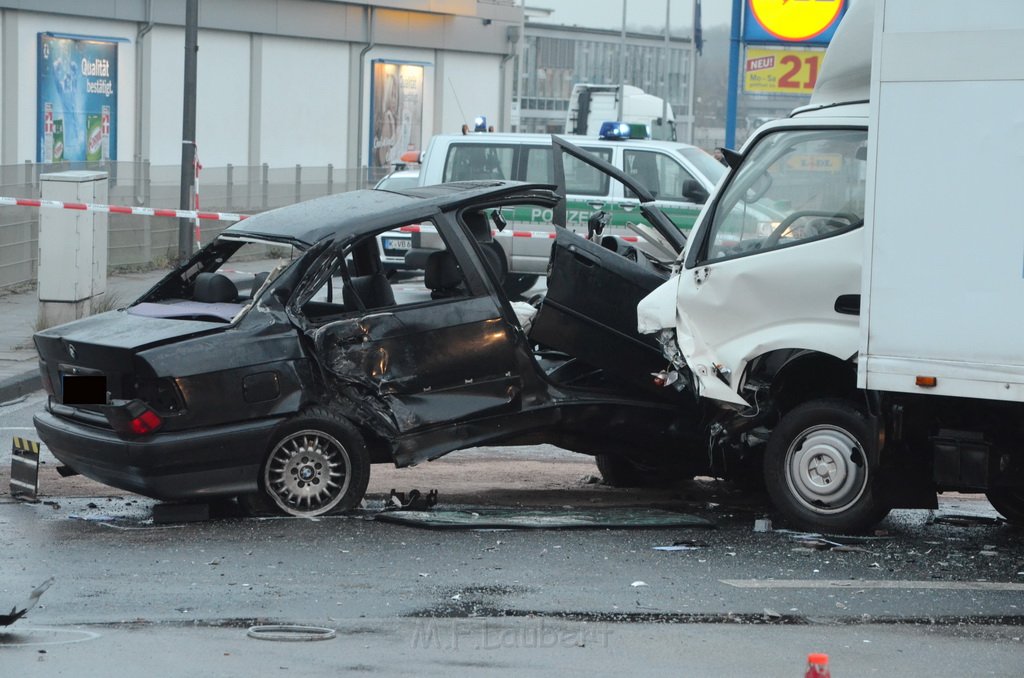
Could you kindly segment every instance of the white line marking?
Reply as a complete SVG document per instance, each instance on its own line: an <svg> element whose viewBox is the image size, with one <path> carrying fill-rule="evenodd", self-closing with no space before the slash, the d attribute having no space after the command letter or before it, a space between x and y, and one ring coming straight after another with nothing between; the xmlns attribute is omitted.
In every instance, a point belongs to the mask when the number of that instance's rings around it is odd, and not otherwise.
<svg viewBox="0 0 1024 678"><path fill-rule="evenodd" d="M891 581L881 580L718 580L724 584L739 588L782 589L808 588L813 589L833 588L850 589L929 589L952 590L1004 591L1024 591L1024 583L983 582L925 580L895 580Z"/></svg>

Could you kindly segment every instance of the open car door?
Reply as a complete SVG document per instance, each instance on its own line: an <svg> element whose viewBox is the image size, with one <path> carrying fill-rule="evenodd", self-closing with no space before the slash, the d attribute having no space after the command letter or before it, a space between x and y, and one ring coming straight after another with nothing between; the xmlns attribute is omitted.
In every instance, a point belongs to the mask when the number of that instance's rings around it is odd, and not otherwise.
<svg viewBox="0 0 1024 678"><path fill-rule="evenodd" d="M639 301L669 278L669 265L685 244L685 236L654 204L654 196L615 167L560 138L554 137L554 172L562 201L555 209L556 238L550 259L546 295L530 332L531 339L542 346L566 353L618 377L623 382L669 397L676 392L655 386L651 374L665 368L666 362L656 338L638 333L636 309ZM639 196L641 213L655 228L647 227L646 236L658 239L658 249L666 253L664 260L653 259L633 243L613 238L600 239L598 229L590 228L586 238L565 228L565 163L563 153L620 181ZM590 217L595 224L603 220L598 211Z"/></svg>

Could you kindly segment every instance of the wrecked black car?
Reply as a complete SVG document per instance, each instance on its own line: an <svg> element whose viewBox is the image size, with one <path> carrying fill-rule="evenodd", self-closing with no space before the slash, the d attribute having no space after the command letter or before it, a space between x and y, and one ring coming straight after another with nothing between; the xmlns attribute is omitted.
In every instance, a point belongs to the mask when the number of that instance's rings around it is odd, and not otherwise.
<svg viewBox="0 0 1024 678"><path fill-rule="evenodd" d="M502 211L526 205L564 215L564 202L554 186L505 181L455 183L393 192L373 190L339 194L262 213L236 223L129 306L36 333L34 338L49 404L34 419L39 436L64 466L103 483L161 500L201 500L236 496L247 508L309 516L355 508L366 490L371 463L411 465L474 446L548 443L597 457L603 474L626 485L641 472L695 474L703 471L699 426L696 401L654 384L651 374L665 367L660 345L636 331L636 303L668 277L668 268L623 239L596 242L604 213L594 214L588 235L559 228L552 250L546 295L529 304L506 297L500 284L502 264L493 235L503 224ZM431 254L418 290L396 289L382 267L378 235L402 228L436 228L447 248ZM645 237L663 249L669 262L681 248L684 238L663 215L646 213ZM552 159L557 174L616 170L588 160L585 153L565 143Z"/></svg>

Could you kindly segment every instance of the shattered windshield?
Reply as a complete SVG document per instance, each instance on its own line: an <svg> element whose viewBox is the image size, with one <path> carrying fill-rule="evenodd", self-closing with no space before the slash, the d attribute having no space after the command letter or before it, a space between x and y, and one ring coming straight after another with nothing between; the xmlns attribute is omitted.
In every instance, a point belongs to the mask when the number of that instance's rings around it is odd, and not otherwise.
<svg viewBox="0 0 1024 678"><path fill-rule="evenodd" d="M766 137L752 149L719 201L708 237L702 244L701 260L713 260L782 247L847 231L862 225L864 215L866 164L866 130L779 131Z"/></svg>

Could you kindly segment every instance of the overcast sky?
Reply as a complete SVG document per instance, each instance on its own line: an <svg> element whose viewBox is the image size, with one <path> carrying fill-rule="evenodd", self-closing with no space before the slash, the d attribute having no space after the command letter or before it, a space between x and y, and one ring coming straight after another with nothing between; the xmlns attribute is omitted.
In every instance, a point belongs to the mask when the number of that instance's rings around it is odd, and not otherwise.
<svg viewBox="0 0 1024 678"><path fill-rule="evenodd" d="M553 11L548 18L530 17L531 21L607 29L621 29L622 22L623 0L525 0L526 7ZM627 9L627 26L648 26L663 25L666 11L665 0L625 0ZM703 28L728 25L731 19L732 0L702 0L701 7ZM668 0L670 4L670 19L673 31L687 35L691 31L694 0Z"/></svg>

